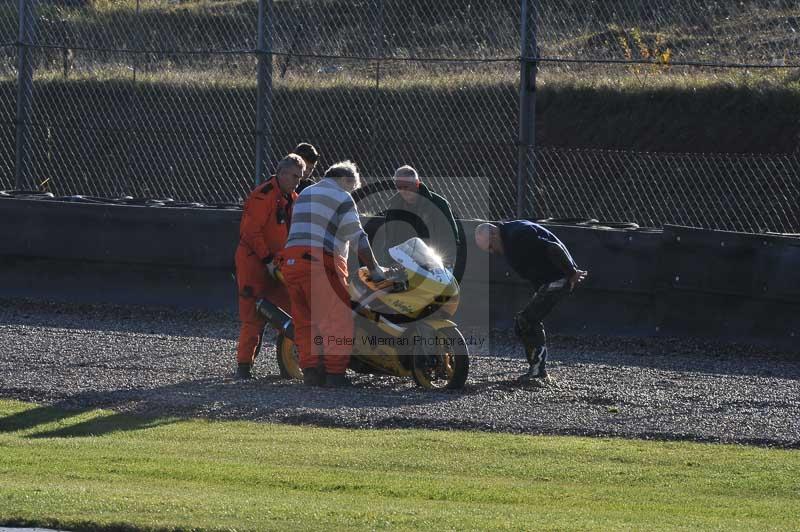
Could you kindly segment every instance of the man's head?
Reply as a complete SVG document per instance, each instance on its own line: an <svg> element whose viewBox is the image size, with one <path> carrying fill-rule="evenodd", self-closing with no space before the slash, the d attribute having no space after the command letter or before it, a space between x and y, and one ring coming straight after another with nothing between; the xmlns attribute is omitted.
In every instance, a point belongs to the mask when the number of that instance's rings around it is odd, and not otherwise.
<svg viewBox="0 0 800 532"><path fill-rule="evenodd" d="M475 241L477 246L484 251L493 254L503 254L504 250L502 244L499 227L496 226L490 223L482 223L477 226L475 230Z"/></svg>
<svg viewBox="0 0 800 532"><path fill-rule="evenodd" d="M276 178L280 189L283 194L288 194L295 190L305 170L305 163L299 155L293 154L289 154L278 162L276 170Z"/></svg>
<svg viewBox="0 0 800 532"><path fill-rule="evenodd" d="M360 175L356 166L353 162L346 160L333 165L326 170L324 177L333 179L338 182L343 189L348 192L352 192L361 186Z"/></svg>
<svg viewBox="0 0 800 532"><path fill-rule="evenodd" d="M396 170L394 176L394 182L396 187L404 202L410 204L414 204L418 198L418 190L420 186L420 180L417 171L412 167L408 165L404 165Z"/></svg>
<svg viewBox="0 0 800 532"><path fill-rule="evenodd" d="M305 178L309 178L319 160L319 154L315 147L309 143L303 142L294 147L293 153L300 156L305 161L305 171L302 177Z"/></svg>

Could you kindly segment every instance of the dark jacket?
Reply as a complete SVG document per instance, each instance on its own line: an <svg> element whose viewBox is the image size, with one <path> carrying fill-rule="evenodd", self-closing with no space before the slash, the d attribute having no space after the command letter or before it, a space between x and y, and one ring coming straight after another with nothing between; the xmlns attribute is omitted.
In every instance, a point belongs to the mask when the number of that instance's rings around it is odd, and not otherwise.
<svg viewBox="0 0 800 532"><path fill-rule="evenodd" d="M306 188L316 183L317 181L310 177L308 178L301 178L295 190L298 195Z"/></svg>
<svg viewBox="0 0 800 532"><path fill-rule="evenodd" d="M390 198L389 207L385 214L385 224L383 229L378 231L378 239L374 247L382 256L383 261L389 261L388 249L413 237L420 237L430 246L438 251L446 264L451 266L455 263L459 246L461 241L460 234L449 204L445 198L431 191L423 182L417 192L420 196L414 204L406 204L399 192Z"/></svg>
<svg viewBox="0 0 800 532"><path fill-rule="evenodd" d="M498 224L507 262L518 275L538 286L571 276L577 269L575 262L564 244L551 232L542 226L526 220L515 220Z"/></svg>

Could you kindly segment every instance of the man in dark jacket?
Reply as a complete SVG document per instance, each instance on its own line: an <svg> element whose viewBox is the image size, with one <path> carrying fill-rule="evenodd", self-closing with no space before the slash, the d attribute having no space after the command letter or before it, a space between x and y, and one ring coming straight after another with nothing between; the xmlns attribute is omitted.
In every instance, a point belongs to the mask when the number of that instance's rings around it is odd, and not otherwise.
<svg viewBox="0 0 800 532"><path fill-rule="evenodd" d="M384 258L388 258L388 249L413 237L419 237L439 253L445 266L452 270L455 264L460 244L459 231L449 204L445 198L431 191L420 179L416 170L412 167L406 165L397 169L394 176L394 182L398 192L390 198L383 229L378 232L375 248L384 253Z"/></svg>
<svg viewBox="0 0 800 532"><path fill-rule="evenodd" d="M529 365L529 370L522 378L538 386L553 384L553 380L546 371L547 350L545 332L542 321L547 314L587 276L587 272L579 269L564 244L551 232L542 226L525 220L478 224L475 233L475 240L478 247L484 251L498 255L504 255L509 266L521 277L533 283L535 293L527 305L514 317L514 333L521 339Z"/></svg>
<svg viewBox="0 0 800 532"><path fill-rule="evenodd" d="M316 180L311 176L320 158L318 151L311 143L302 142L296 146L292 153L298 155L302 158L306 165L305 170L296 190L297 194L299 194L307 187L316 183Z"/></svg>

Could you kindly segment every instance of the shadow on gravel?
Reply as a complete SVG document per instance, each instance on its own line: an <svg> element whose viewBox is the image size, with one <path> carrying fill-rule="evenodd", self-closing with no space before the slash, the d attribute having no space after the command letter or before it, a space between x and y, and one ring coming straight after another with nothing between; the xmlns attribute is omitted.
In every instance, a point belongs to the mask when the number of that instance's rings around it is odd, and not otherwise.
<svg viewBox="0 0 800 532"><path fill-rule="evenodd" d="M203 338L226 339L235 340L238 336L238 317L219 312L192 311L184 309L161 307L144 307L109 305L62 303L21 299L10 299L0 298L0 325L8 325L72 329L174 336L190 336Z"/></svg>
<svg viewBox="0 0 800 532"><path fill-rule="evenodd" d="M550 340L550 358L567 366L579 364L606 365L620 367L628 366L686 373L772 377L795 380L800 380L800 351L783 350L748 344L714 342L702 339L684 338L577 337L556 337Z"/></svg>
<svg viewBox="0 0 800 532"><path fill-rule="evenodd" d="M606 336L595 335L575 336L553 334L548 337L549 360L566 366L595 365L599 366L641 368L701 374L775 377L800 381L800 343L794 348L782 348L701 338ZM520 372L525 365L521 344L516 336L510 330L492 329L487 348L470 350L471 359L503 359L518 361Z"/></svg>

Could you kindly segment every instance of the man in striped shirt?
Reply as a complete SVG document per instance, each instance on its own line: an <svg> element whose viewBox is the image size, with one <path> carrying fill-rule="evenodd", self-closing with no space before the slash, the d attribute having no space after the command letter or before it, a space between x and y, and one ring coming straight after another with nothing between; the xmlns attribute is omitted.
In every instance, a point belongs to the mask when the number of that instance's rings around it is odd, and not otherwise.
<svg viewBox="0 0 800 532"><path fill-rule="evenodd" d="M298 197L293 210L290 233L284 250L281 254L281 269L288 286L295 329L295 339L306 385L344 386L348 384L345 375L354 342L353 336L354 324L347 287L348 275L347 260L351 243L356 249L360 261L365 264L374 280L383 280L385 271L377 262L367 236L361 225L356 205L350 193L360 186L360 177L355 163L344 161L331 166L319 182L304 189Z"/></svg>

